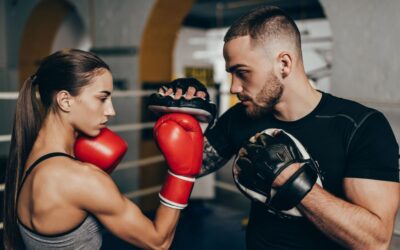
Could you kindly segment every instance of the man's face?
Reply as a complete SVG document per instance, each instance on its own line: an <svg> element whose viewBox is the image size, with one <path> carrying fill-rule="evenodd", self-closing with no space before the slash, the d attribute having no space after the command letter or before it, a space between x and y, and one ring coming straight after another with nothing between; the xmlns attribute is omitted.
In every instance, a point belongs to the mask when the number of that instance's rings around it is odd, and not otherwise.
<svg viewBox="0 0 400 250"><path fill-rule="evenodd" d="M236 94L246 109L246 113L251 117L259 117L272 110L274 106L279 100L283 92L283 85L274 72L273 61L263 45L255 45L249 36L242 36L225 43L224 48L224 55L227 71L232 74L231 93Z"/></svg>

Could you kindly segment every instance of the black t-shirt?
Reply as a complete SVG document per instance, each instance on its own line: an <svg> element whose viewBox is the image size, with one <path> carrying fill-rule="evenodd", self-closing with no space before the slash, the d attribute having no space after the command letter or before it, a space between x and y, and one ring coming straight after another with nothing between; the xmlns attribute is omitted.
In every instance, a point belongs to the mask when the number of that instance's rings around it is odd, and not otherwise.
<svg viewBox="0 0 400 250"><path fill-rule="evenodd" d="M363 178L399 182L399 148L391 128L388 122L381 112L364 106L355 102L339 98L323 92L321 100L315 109L306 116L296 121L290 122L279 121L271 114L258 119L249 118L246 114L244 106L239 103L223 114L214 127L206 132L206 136L211 145L215 148L219 155L225 158L231 158L251 136L268 128L278 128L283 129L293 135L304 145L311 157L319 163L322 178L323 188L338 197L344 198L344 192L342 183L344 177ZM329 239L305 218L285 219L272 214L260 203L253 201L246 235L248 249L339 249L341 248Z"/></svg>

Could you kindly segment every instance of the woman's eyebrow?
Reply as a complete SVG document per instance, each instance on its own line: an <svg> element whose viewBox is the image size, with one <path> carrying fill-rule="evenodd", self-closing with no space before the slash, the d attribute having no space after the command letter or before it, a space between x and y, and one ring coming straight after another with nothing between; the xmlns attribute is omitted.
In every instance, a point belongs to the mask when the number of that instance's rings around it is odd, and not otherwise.
<svg viewBox="0 0 400 250"><path fill-rule="evenodd" d="M100 93L103 93L107 95L107 96L112 94L111 93L110 91L102 90L104 91L100 91Z"/></svg>

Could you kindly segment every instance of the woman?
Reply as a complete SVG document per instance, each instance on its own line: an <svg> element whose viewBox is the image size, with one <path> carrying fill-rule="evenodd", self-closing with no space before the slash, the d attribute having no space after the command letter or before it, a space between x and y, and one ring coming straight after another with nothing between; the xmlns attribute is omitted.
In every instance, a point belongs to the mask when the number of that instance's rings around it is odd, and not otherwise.
<svg viewBox="0 0 400 250"><path fill-rule="evenodd" d="M29 249L100 249L102 239L100 231L101 225L123 240L142 248L165 249L171 245L180 210L163 205L158 208L154 223L143 215L138 207L120 193L110 176L93 165L80 162L73 158L73 146L78 132L93 136L97 136L109 118L115 115L110 96L113 88L112 79L109 67L99 58L91 53L77 50L65 50L54 53L43 60L36 74L26 81L21 89L17 104L8 165L6 173L5 212L4 224L6 249L16 249L23 248L22 243ZM36 88L38 88L42 107L38 106L36 99Z"/></svg>

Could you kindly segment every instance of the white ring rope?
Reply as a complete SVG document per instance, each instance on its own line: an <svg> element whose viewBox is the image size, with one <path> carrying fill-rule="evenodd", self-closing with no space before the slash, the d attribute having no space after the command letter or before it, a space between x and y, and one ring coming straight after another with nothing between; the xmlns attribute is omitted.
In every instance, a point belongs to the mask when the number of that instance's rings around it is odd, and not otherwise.
<svg viewBox="0 0 400 250"><path fill-rule="evenodd" d="M136 198L147 195L159 192L161 189L161 185L156 185L158 186L155 186L138 190L130 192L124 193L125 196L130 199Z"/></svg>
<svg viewBox="0 0 400 250"><path fill-rule="evenodd" d="M114 173L119 171L128 169L133 168L137 168L145 166L154 163L164 162L164 158L162 155L158 155L156 156L150 157L142 159L124 162L118 165L114 171ZM4 191L5 185L3 182L1 185L0 183L0 192Z"/></svg>
<svg viewBox="0 0 400 250"><path fill-rule="evenodd" d="M137 97L148 96L156 92L154 91L156 90L129 90L123 91L117 90L112 92L112 97Z"/></svg>
<svg viewBox="0 0 400 250"><path fill-rule="evenodd" d="M163 162L165 158L161 155L155 156L137 160L123 162L116 168L114 172L132 168L137 168L155 163ZM113 125L108 128L116 132L120 132L140 130L152 128L155 122L147 122L145 123L133 123L129 124ZM112 97L116 98L135 97L140 97L147 96L155 92L152 90L138 90L120 91L118 90L113 92ZM156 193L160 191L161 185L151 187L124 193L127 198L131 199ZM215 187L231 192L240 194L240 192L234 184L221 181L215 181ZM372 100L359 100L358 102L377 105L385 107L396 108L400 108L400 103L394 102L384 102ZM0 100L16 100L18 97L18 92L0 92ZM0 142L7 142L11 140L11 136L9 133L5 135L0 135ZM229 91L220 91L219 95L230 95ZM211 89L209 94L215 95L217 94L217 90ZM0 184L0 192L3 192L5 188L5 184ZM400 235L400 230L394 230L394 235ZM0 221L0 230L3 230L4 224Z"/></svg>
<svg viewBox="0 0 400 250"><path fill-rule="evenodd" d="M215 187L221 188L221 189L232 192L236 193L241 194L237 187L234 185L233 184L221 181L215 181Z"/></svg>
<svg viewBox="0 0 400 250"><path fill-rule="evenodd" d="M18 92L0 92L0 100L16 100L18 97Z"/></svg>
<svg viewBox="0 0 400 250"><path fill-rule="evenodd" d="M117 90L112 93L112 97L118 98L129 97L139 97L148 96L155 92L155 90ZM368 99L361 99L349 97L345 98L349 99L368 105L376 105L386 107L396 108L400 108L400 102L396 101L384 101ZM16 100L18 97L19 92L0 92L0 100ZM230 91L218 91L212 88L208 91L211 96L216 96L217 94L222 95L230 95Z"/></svg>
<svg viewBox="0 0 400 250"><path fill-rule="evenodd" d="M156 163L162 162L164 161L164 157L161 155L157 155L159 156L155 156L137 160L123 162L118 165L114 171L115 172L123 170L132 168L136 168L151 164Z"/></svg>
<svg viewBox="0 0 400 250"><path fill-rule="evenodd" d="M151 187L142 189L130 192L124 193L125 196L130 199L137 198L159 192L161 188L161 185ZM240 193L236 186L233 185L229 183L218 181L215 182L215 187L220 188L224 190L240 194ZM394 235L399 236L400 236L400 230L395 229L393 233ZM4 191L4 184L0 184L0 191ZM4 226L2 222L0 222L0 230L2 230ZM154 157L149 157L152 158L156 158Z"/></svg>
<svg viewBox="0 0 400 250"><path fill-rule="evenodd" d="M153 128L155 122L147 122L145 123L133 123L129 124L113 125L109 126L110 129L115 132L121 132L128 131L141 130L146 129Z"/></svg>
<svg viewBox="0 0 400 250"><path fill-rule="evenodd" d="M129 124L113 125L109 126L109 128L115 132L135 131L136 130L148 129L153 128L154 124L154 122L147 122L145 123L133 123ZM7 142L11 140L11 134L7 134L9 135L0 135L0 142Z"/></svg>
<svg viewBox="0 0 400 250"><path fill-rule="evenodd" d="M11 140L11 134L7 135L0 135L0 142L7 142Z"/></svg>
<svg viewBox="0 0 400 250"><path fill-rule="evenodd" d="M125 91L117 90L112 92L112 97L118 97L116 98L125 97L137 97L148 96L156 91L154 90L129 90ZM19 92L0 92L0 100L15 100L18 98Z"/></svg>

